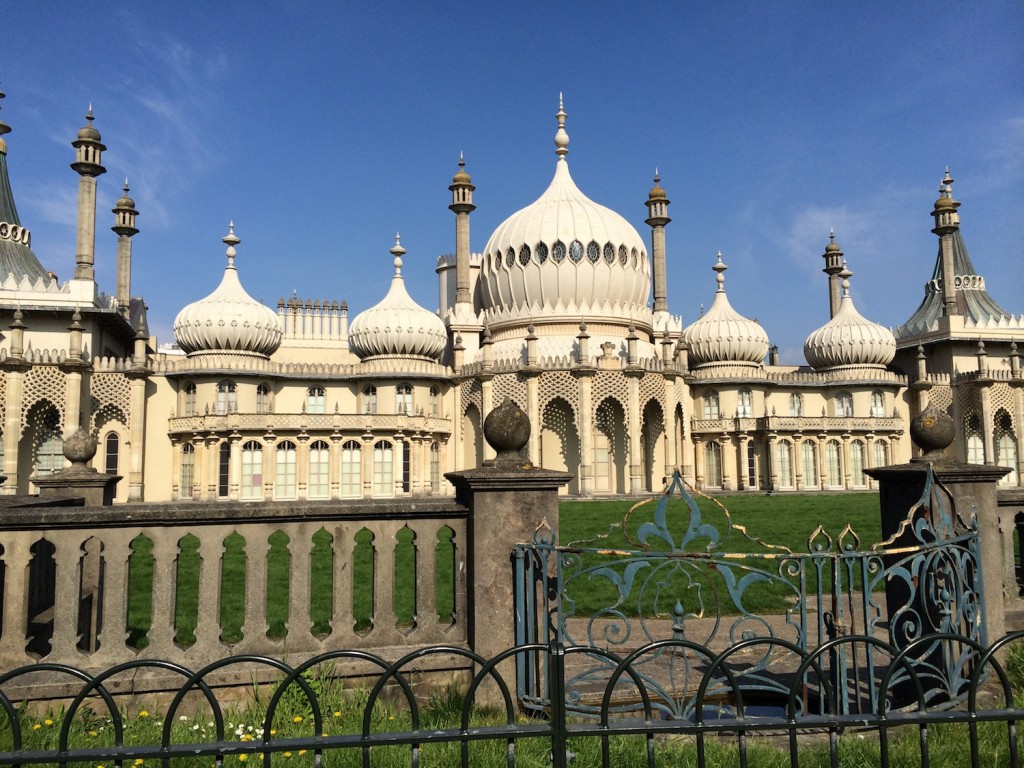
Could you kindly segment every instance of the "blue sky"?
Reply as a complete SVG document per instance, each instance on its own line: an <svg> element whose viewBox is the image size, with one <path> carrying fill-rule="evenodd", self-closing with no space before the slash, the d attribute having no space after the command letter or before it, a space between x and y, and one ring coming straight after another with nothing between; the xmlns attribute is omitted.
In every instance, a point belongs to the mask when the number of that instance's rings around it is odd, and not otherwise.
<svg viewBox="0 0 1024 768"><path fill-rule="evenodd" d="M951 166L968 250L994 296L1009 312L1024 312L1021 217L1024 194L1024 3L948 3L542 3L47 3L7 2L0 31L0 88L7 93L2 116L10 126L8 163L22 222L32 230L35 253L63 280L73 273L76 181L70 145L91 100L107 151L99 193L97 269L102 288L113 291L115 255L112 208L126 174L141 215L134 245L133 294L146 296L153 331L168 342L177 310L212 291L222 274L227 221L237 222L240 277L250 294L274 306L279 296L347 300L354 316L386 293L394 233L401 231L410 293L428 309L438 306L435 257L455 249L448 188L462 150L476 187L470 246L478 252L499 222L543 193L554 169L553 139L559 90L565 93L572 174L587 196L623 214L649 242L644 203L656 165L672 203L668 233L670 308L690 324L713 299L715 251L724 251L728 296L738 311L759 319L787 363L802 363L802 339L828 319L822 254L832 226L853 270L852 292L861 314L889 326L905 321L919 302L937 252L929 214L945 167Z"/></svg>

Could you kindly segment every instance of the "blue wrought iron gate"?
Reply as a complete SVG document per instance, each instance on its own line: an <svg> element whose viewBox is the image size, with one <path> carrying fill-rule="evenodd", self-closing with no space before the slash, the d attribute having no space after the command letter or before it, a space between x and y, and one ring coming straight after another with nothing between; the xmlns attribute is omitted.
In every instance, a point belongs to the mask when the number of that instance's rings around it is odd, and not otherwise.
<svg viewBox="0 0 1024 768"><path fill-rule="evenodd" d="M564 684L565 706L578 713L638 710L645 695L664 717L689 719L732 707L739 685L747 712L776 707L790 694L791 673L827 642L849 636L859 642L829 644L817 672L803 670L801 705L808 714L836 707L846 714L899 706L919 683L931 705L962 697L971 669L975 643L985 645L977 528L972 512L964 519L929 470L924 491L892 538L865 548L849 524L834 536L819 524L802 552L761 540L733 521L726 507L709 498L699 505L677 473L662 495L636 503L609 534L610 547L559 545L554 531L543 527L515 550L517 645L548 643L589 650L573 653ZM544 656L525 652L517 657L519 699L525 707L540 710L552 705ZM919 638L939 634L963 640L939 639L914 653L912 674L903 665L890 671L894 656ZM621 676L609 700L607 683L624 658L631 674ZM825 702L818 674L827 676L836 701ZM881 697L878 682L888 681Z"/></svg>

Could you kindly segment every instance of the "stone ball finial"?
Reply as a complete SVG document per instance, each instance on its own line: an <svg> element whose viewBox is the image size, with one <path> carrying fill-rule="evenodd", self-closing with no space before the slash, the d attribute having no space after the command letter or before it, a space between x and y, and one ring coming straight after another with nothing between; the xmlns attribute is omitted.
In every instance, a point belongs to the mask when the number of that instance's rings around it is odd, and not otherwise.
<svg viewBox="0 0 1024 768"><path fill-rule="evenodd" d="M910 426L910 434L914 443L925 452L917 461L938 461L944 458L943 452L954 441L955 433L953 418L930 403L925 410L912 420Z"/></svg>
<svg viewBox="0 0 1024 768"><path fill-rule="evenodd" d="M528 415L507 397L498 407L492 410L484 420L483 429L484 436L488 443L497 452L496 465L523 464L520 452L527 443L531 433L531 426Z"/></svg>
<svg viewBox="0 0 1024 768"><path fill-rule="evenodd" d="M63 452L66 459L76 466L87 465L96 455L98 443L97 439L80 426L73 434L64 441Z"/></svg>

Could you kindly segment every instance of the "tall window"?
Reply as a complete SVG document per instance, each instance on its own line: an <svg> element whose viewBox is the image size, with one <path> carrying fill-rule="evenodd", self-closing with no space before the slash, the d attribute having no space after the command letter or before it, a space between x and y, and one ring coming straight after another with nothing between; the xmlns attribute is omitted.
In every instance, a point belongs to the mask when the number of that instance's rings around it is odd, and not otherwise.
<svg viewBox="0 0 1024 768"><path fill-rule="evenodd" d="M229 442L225 441L219 445L218 464L218 498L227 498L229 495L229 490L230 448Z"/></svg>
<svg viewBox="0 0 1024 768"><path fill-rule="evenodd" d="M722 487L722 450L721 446L718 442L712 441L705 444L705 481L708 486L713 487Z"/></svg>
<svg viewBox="0 0 1024 768"><path fill-rule="evenodd" d="M703 400L704 419L719 419L719 396L717 391L713 390L709 390L704 393Z"/></svg>
<svg viewBox="0 0 1024 768"><path fill-rule="evenodd" d="M296 497L296 445L290 441L283 441L276 446L276 467L274 493L274 497L278 499L292 499Z"/></svg>
<svg viewBox="0 0 1024 768"><path fill-rule="evenodd" d="M34 473L43 474L51 474L62 469L64 464L63 443L59 415L56 410L51 408L46 414L44 421L40 428L38 445L35 450L34 463Z"/></svg>
<svg viewBox="0 0 1024 768"><path fill-rule="evenodd" d="M749 418L753 416L752 395L751 389L742 389L738 391L737 416L741 418Z"/></svg>
<svg viewBox="0 0 1024 768"><path fill-rule="evenodd" d="M795 486L793 459L793 444L788 441L783 440L776 443L776 475L777 481L780 487L790 488Z"/></svg>
<svg viewBox="0 0 1024 768"><path fill-rule="evenodd" d="M1004 476L999 482L1003 485L1017 485L1018 481L1017 468L1017 442L1013 427L1012 419L1007 411L1000 409L995 416L995 435L997 458L997 464L1003 467L1010 468L1011 472Z"/></svg>
<svg viewBox="0 0 1024 768"><path fill-rule="evenodd" d="M242 464L241 491L241 498L249 500L261 499L263 495L263 461L262 444L254 439L243 444L241 460Z"/></svg>
<svg viewBox="0 0 1024 768"><path fill-rule="evenodd" d="M402 491L408 494L411 490L411 444L407 441L402 441Z"/></svg>
<svg viewBox="0 0 1024 768"><path fill-rule="evenodd" d="M325 390L323 387L316 386L308 388L307 394L307 412L311 414L321 414L325 413Z"/></svg>
<svg viewBox="0 0 1024 768"><path fill-rule="evenodd" d="M189 499L193 498L193 493L195 466L195 447L190 443L186 443L182 447L180 470L179 489L179 495L181 499Z"/></svg>
<svg viewBox="0 0 1024 768"><path fill-rule="evenodd" d="M361 444L354 440L349 440L342 445L341 466L341 496L346 497L358 497L362 495L361 463Z"/></svg>
<svg viewBox="0 0 1024 768"><path fill-rule="evenodd" d="M802 462L802 470L804 486L808 488L815 488L819 486L817 451L817 446L812 442L806 441L801 444Z"/></svg>
<svg viewBox="0 0 1024 768"><path fill-rule="evenodd" d="M838 417L853 417L853 399L849 392L842 391L837 393L835 401L835 415Z"/></svg>
<svg viewBox="0 0 1024 768"><path fill-rule="evenodd" d="M106 474L114 475L118 474L119 445L119 435L115 432L111 431L107 435L104 442L105 444L104 469Z"/></svg>
<svg viewBox="0 0 1024 768"><path fill-rule="evenodd" d="M881 467L890 464L888 445L886 441L882 440L876 440L874 444L874 467Z"/></svg>
<svg viewBox="0 0 1024 768"><path fill-rule="evenodd" d="M259 414L268 414L271 412L270 401L270 388L268 384L264 383L260 383L257 387L256 392L256 412Z"/></svg>
<svg viewBox="0 0 1024 768"><path fill-rule="evenodd" d="M866 444L860 439L851 441L850 448L850 454L852 481L853 485L858 486L868 486L868 478L864 471L866 467L867 459L867 449Z"/></svg>
<svg viewBox="0 0 1024 768"><path fill-rule="evenodd" d="M981 422L978 414L974 413L967 416L965 425L966 441L967 463L985 464L985 452L984 443L981 430Z"/></svg>
<svg viewBox="0 0 1024 768"><path fill-rule="evenodd" d="M325 441L319 440L312 443L309 450L309 470L308 493L309 498L327 498L329 494L329 446Z"/></svg>
<svg viewBox="0 0 1024 768"><path fill-rule="evenodd" d="M436 417L440 415L440 397L439 388L436 386L431 386L429 395L430 411L430 416Z"/></svg>
<svg viewBox="0 0 1024 768"><path fill-rule="evenodd" d="M827 483L829 487L842 487L843 483L842 468L842 447L840 441L832 439L826 443L826 457Z"/></svg>
<svg viewBox="0 0 1024 768"><path fill-rule="evenodd" d="M798 393L791 393L789 399L789 413L791 417L801 417L803 414L803 404L802 395Z"/></svg>
<svg viewBox="0 0 1024 768"><path fill-rule="evenodd" d="M183 415L188 416L196 415L196 408L197 388L195 383L191 382L187 382L183 388Z"/></svg>
<svg viewBox="0 0 1024 768"><path fill-rule="evenodd" d="M231 381L223 381L218 384L216 406L216 414L221 415L237 412L236 387L235 383Z"/></svg>
<svg viewBox="0 0 1024 768"><path fill-rule="evenodd" d="M396 413L401 414L413 414L413 394L411 384L403 383L396 386Z"/></svg>
<svg viewBox="0 0 1024 768"><path fill-rule="evenodd" d="M367 414L377 414L377 390L375 386L370 385L363 389L364 412Z"/></svg>
<svg viewBox="0 0 1024 768"><path fill-rule="evenodd" d="M749 488L753 488L757 486L757 450L753 441L747 444L747 483Z"/></svg>
<svg viewBox="0 0 1024 768"><path fill-rule="evenodd" d="M885 402L885 397L882 391L877 390L872 392L871 397L871 416L877 418L885 417L886 413Z"/></svg>
<svg viewBox="0 0 1024 768"><path fill-rule="evenodd" d="M439 493L441 488L441 478L440 447L438 443L434 441L430 448L430 475L431 489L432 493Z"/></svg>
<svg viewBox="0 0 1024 768"><path fill-rule="evenodd" d="M373 496L378 497L394 496L393 446L390 442L381 440L374 444L373 477Z"/></svg>

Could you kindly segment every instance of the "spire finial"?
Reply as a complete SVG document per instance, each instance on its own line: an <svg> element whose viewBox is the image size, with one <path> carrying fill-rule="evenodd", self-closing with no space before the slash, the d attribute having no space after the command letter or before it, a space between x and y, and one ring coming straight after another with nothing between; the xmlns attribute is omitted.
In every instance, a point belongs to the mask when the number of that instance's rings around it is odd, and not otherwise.
<svg viewBox="0 0 1024 768"><path fill-rule="evenodd" d="M658 167L656 166L654 173L654 183L657 187L660 183L660 173Z"/></svg>
<svg viewBox="0 0 1024 768"><path fill-rule="evenodd" d="M720 249L717 253L717 259L716 263L712 268L716 273L717 293L724 293L724 273L727 269L727 265L722 260L722 253Z"/></svg>
<svg viewBox="0 0 1024 768"><path fill-rule="evenodd" d="M7 133L11 131L10 127L0 120L0 137ZM0 109L2 109L2 102L6 95L3 91L0 91ZM5 151L5 145L3 139L0 139L0 151Z"/></svg>
<svg viewBox="0 0 1024 768"><path fill-rule="evenodd" d="M401 244L400 237L400 233L396 232L395 239L395 244L389 251L394 257L393 264L395 268L395 275L396 277L401 275L401 268L403 264L402 256L406 253L406 249Z"/></svg>
<svg viewBox="0 0 1024 768"><path fill-rule="evenodd" d="M830 228L829 236L830 242L834 243L835 241L835 234L834 229L835 228L831 227Z"/></svg>
<svg viewBox="0 0 1024 768"><path fill-rule="evenodd" d="M123 188L123 192L124 192L126 196L129 191L129 181L127 176L126 175Z"/></svg>
<svg viewBox="0 0 1024 768"><path fill-rule="evenodd" d="M843 268L839 275L842 281L841 285L843 290L843 297L848 299L849 295L850 282L849 278L853 276L852 271L848 268L846 259L844 257L843 262Z"/></svg>
<svg viewBox="0 0 1024 768"><path fill-rule="evenodd" d="M460 150L459 160L459 164L458 162L460 168L464 168L465 166L464 154L462 150Z"/></svg>
<svg viewBox="0 0 1024 768"><path fill-rule="evenodd" d="M91 124L94 119L93 106L91 100L90 100L86 117L87 121Z"/></svg>
<svg viewBox="0 0 1024 768"><path fill-rule="evenodd" d="M222 238L222 242L228 246L226 253L228 260L228 268L234 269L234 261L237 252L235 247L242 241L235 235L234 228L234 223L232 219L229 223L229 233Z"/></svg>
<svg viewBox="0 0 1024 768"><path fill-rule="evenodd" d="M564 110L562 93L560 91L559 96L559 109L556 114L556 118L558 122L558 129L555 136L556 153L562 161L568 153L569 136L565 130L565 125L567 114Z"/></svg>

